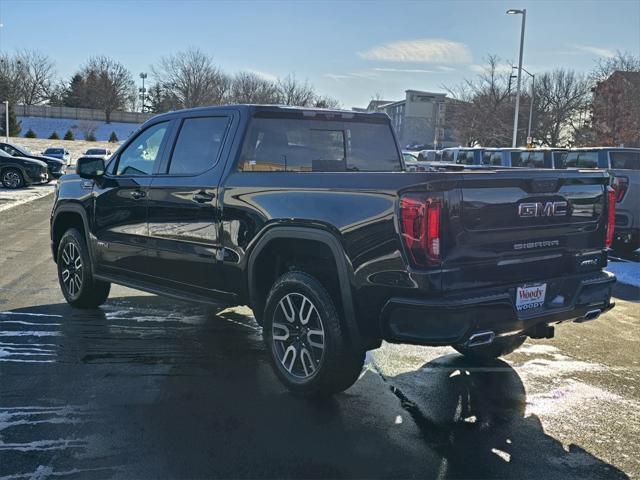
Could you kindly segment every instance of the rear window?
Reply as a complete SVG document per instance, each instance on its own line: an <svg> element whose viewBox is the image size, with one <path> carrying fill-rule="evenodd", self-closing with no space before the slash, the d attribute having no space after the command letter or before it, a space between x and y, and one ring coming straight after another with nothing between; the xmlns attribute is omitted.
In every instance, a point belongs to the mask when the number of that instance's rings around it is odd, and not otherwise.
<svg viewBox="0 0 640 480"><path fill-rule="evenodd" d="M473 165L474 163L474 151L470 151L460 150L457 157L456 163L461 164L469 165Z"/></svg>
<svg viewBox="0 0 640 480"><path fill-rule="evenodd" d="M640 152L613 152L613 151L609 153L611 166L612 169L621 169L636 170L640 170Z"/></svg>
<svg viewBox="0 0 640 480"><path fill-rule="evenodd" d="M483 155L482 161L484 165L502 166L502 153L500 152L484 152Z"/></svg>
<svg viewBox="0 0 640 480"><path fill-rule="evenodd" d="M347 122L330 120L316 120L281 118L253 118L244 142L239 168L243 171L331 172L346 171L398 171L402 169L400 159L390 125L386 123Z"/></svg>
<svg viewBox="0 0 640 480"><path fill-rule="evenodd" d="M514 167L542 168L544 168L544 152L511 152L511 166Z"/></svg>
<svg viewBox="0 0 640 480"><path fill-rule="evenodd" d="M568 152L564 159L564 168L580 168L587 169L598 168L598 152Z"/></svg>
<svg viewBox="0 0 640 480"><path fill-rule="evenodd" d="M106 150L104 149L88 149L85 154L88 155L106 155Z"/></svg>
<svg viewBox="0 0 640 480"><path fill-rule="evenodd" d="M54 149L48 149L44 152L46 153L57 154L63 154L64 152L64 150L62 149L52 148Z"/></svg>
<svg viewBox="0 0 640 480"><path fill-rule="evenodd" d="M442 152L441 159L444 162L449 162L449 163L453 162L454 158L454 152L452 151L446 150Z"/></svg>

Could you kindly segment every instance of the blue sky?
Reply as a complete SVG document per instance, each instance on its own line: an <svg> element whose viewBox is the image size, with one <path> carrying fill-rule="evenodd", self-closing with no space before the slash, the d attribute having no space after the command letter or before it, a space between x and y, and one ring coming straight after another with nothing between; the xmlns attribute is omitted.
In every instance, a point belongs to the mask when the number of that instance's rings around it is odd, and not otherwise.
<svg viewBox="0 0 640 480"><path fill-rule="evenodd" d="M217 63L226 71L252 70L270 78L294 72L299 79L308 79L318 91L339 99L345 107L364 106L376 92L391 100L402 98L406 89L442 91L444 85L453 85L474 76L488 54L496 54L506 60L517 60L520 25L520 17L504 14L508 8L527 8L524 66L534 73L559 67L567 67L586 72L592 68L596 59L624 50L640 56L640 0L604 1L449 1L373 2L306 1L288 2L263 0L250 2L178 1L60 1L0 0L0 51L12 51L18 48L38 49L55 59L59 76L67 77L92 54L106 54L119 60L137 76L164 55L196 46L213 55Z"/></svg>

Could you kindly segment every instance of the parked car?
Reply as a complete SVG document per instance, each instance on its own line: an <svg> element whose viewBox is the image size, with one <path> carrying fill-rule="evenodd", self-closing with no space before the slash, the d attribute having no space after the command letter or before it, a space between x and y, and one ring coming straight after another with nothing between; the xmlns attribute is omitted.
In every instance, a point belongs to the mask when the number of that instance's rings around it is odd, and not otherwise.
<svg viewBox="0 0 640 480"><path fill-rule="evenodd" d="M111 282L186 300L225 305L249 305L262 328L266 350L277 376L292 391L307 395L325 395L347 389L360 375L367 350L378 348L382 341L428 345L450 345L466 356L489 359L513 352L528 338L551 338L556 322L592 320L613 307L610 298L615 276L603 271L613 233L615 198L605 171L511 169L466 171L465 167L445 164L424 173L402 172L402 159L388 115L266 106L233 105L176 111L150 118L107 162L99 158L80 158L76 174L61 177L51 217L51 246L63 295L74 308L96 308L108 298Z"/></svg>
<svg viewBox="0 0 640 480"><path fill-rule="evenodd" d="M102 158L106 160L108 160L112 153L110 149L104 148L89 148L82 156L89 157Z"/></svg>
<svg viewBox="0 0 640 480"><path fill-rule="evenodd" d="M25 147L15 144L0 142L0 150L1 150L14 157L28 158L42 161L47 164L48 168L49 179L55 178L57 179L66 173L66 163L60 159L33 154L32 152Z"/></svg>
<svg viewBox="0 0 640 480"><path fill-rule="evenodd" d="M2 149L0 149L0 179L4 187L10 189L16 189L33 184L44 183L48 182L48 168L46 163L38 160L27 158L11 156Z"/></svg>
<svg viewBox="0 0 640 480"><path fill-rule="evenodd" d="M640 148L599 147L601 148L579 148L568 151L560 168L574 168L587 169L598 168L607 169L612 176L612 185L616 192L616 222L615 247L624 250L634 250L640 247Z"/></svg>
<svg viewBox="0 0 640 480"><path fill-rule="evenodd" d="M408 151L403 151L402 153L403 157L405 170L410 172L414 172L418 171L422 172L428 170L428 163L418 160L418 156L416 152Z"/></svg>
<svg viewBox="0 0 640 480"><path fill-rule="evenodd" d="M484 149L479 147L455 147L451 148L446 148L441 151L441 162L454 163L466 165L482 165L482 156Z"/></svg>
<svg viewBox="0 0 640 480"><path fill-rule="evenodd" d="M430 162L441 161L442 155L441 150L426 149L419 152L418 155L418 161L425 161Z"/></svg>
<svg viewBox="0 0 640 480"><path fill-rule="evenodd" d="M538 148L534 149L518 148L485 148L482 157L482 165L489 166L515 167L538 168L554 168L554 162L561 162L561 159L567 149Z"/></svg>
<svg viewBox="0 0 640 480"><path fill-rule="evenodd" d="M60 147L50 147L41 153L45 156L51 157L63 160L67 164L65 165L70 165L71 161L71 156L68 150L64 148Z"/></svg>

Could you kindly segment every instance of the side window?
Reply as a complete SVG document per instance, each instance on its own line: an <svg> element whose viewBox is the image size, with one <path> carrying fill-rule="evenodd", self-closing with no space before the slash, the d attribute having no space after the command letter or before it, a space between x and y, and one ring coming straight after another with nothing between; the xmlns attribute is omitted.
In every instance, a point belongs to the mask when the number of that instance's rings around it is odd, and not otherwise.
<svg viewBox="0 0 640 480"><path fill-rule="evenodd" d="M383 124L333 121L266 118L255 118L252 122L244 142L239 168L243 171L331 172L340 171L401 171L401 163L391 129L387 122Z"/></svg>
<svg viewBox="0 0 640 480"><path fill-rule="evenodd" d="M229 117L199 117L197 118L188 118L184 120L179 132L171 158L168 174L196 175L202 173L214 166L217 162L229 121Z"/></svg>
<svg viewBox="0 0 640 480"><path fill-rule="evenodd" d="M611 169L617 169L640 170L640 152L615 152L610 152Z"/></svg>
<svg viewBox="0 0 640 480"><path fill-rule="evenodd" d="M524 164L522 156L522 152L511 152L511 166L514 167L520 167L524 166Z"/></svg>
<svg viewBox="0 0 640 480"><path fill-rule="evenodd" d="M116 175L148 175L152 173L155 162L159 160L160 151L168 130L169 122L164 122L152 126L146 129L133 140L120 155L118 163L116 167Z"/></svg>

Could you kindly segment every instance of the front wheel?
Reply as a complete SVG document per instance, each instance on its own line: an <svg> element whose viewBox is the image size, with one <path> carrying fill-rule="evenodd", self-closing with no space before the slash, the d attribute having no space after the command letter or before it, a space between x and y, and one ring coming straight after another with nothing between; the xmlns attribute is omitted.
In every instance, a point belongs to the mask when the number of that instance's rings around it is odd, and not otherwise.
<svg viewBox="0 0 640 480"><path fill-rule="evenodd" d="M57 264L59 283L63 294L67 302L74 307L83 308L96 308L105 302L108 297L110 289L110 283L94 279L88 249L83 235L76 229L71 229L66 231L59 244L57 258Z"/></svg>
<svg viewBox="0 0 640 480"><path fill-rule="evenodd" d="M331 296L317 279L303 272L290 272L281 276L274 284L268 296L263 318L264 322L263 332L265 342L275 373L290 391L307 396L324 396L343 391L350 387L358 378L364 364L365 352L351 346L345 337L344 328Z"/></svg>
<svg viewBox="0 0 640 480"><path fill-rule="evenodd" d="M521 346L526 341L526 336L513 336L511 337L497 337L492 343L475 347L467 347L460 345L455 345L452 347L464 356L475 359L494 359L511 353Z"/></svg>
<svg viewBox="0 0 640 480"><path fill-rule="evenodd" d="M25 183L24 179L20 170L14 168L10 168L3 171L2 176L2 183L5 188L12 189L16 189L22 187Z"/></svg>

